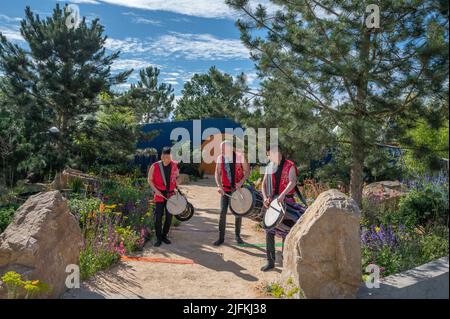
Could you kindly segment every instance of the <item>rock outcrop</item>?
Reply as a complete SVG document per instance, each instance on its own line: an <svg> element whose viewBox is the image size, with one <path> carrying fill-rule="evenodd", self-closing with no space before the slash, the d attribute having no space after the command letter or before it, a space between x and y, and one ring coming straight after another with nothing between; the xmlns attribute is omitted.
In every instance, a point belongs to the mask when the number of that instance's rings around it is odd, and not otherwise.
<svg viewBox="0 0 450 319"><path fill-rule="evenodd" d="M397 209L401 198L407 194L407 187L403 184L398 181L383 181L379 182L375 182L367 185L363 188L363 199L365 200L364 209L367 216L366 217L370 219L376 217L376 214L382 213L390 211Z"/></svg>
<svg viewBox="0 0 450 319"><path fill-rule="evenodd" d="M352 199L337 190L332 189L320 194L314 203L307 210L292 229L286 239L284 250L283 269L281 278L283 283L288 282L295 284L300 290L296 297L317 298L354 298L361 283L361 255L360 232L360 210Z"/></svg>
<svg viewBox="0 0 450 319"><path fill-rule="evenodd" d="M71 182L78 179L89 188L93 189L99 182L97 178L93 176L84 173L80 171L68 168L63 171L55 174L55 179L50 185L53 190L64 190L69 188Z"/></svg>
<svg viewBox="0 0 450 319"><path fill-rule="evenodd" d="M46 297L57 298L65 292L66 288L65 281L68 274L64 273L68 264L79 264L79 256L82 244L81 230L75 218L69 211L66 201L58 191L40 193L31 197L18 209L12 222L0 236L0 276L9 271L14 271L22 275L25 280L39 280L49 285L51 289L49 295L39 297Z"/></svg>

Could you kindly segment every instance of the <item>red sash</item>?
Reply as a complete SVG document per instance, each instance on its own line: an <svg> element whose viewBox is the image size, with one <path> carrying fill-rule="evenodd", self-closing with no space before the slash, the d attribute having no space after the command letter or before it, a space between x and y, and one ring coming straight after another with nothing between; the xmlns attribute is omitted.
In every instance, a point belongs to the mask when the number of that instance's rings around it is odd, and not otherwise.
<svg viewBox="0 0 450 319"><path fill-rule="evenodd" d="M298 170L294 163L295 162L293 162L289 160L285 160L282 170L281 175L279 189L279 194L280 194L286 189L288 184L289 184L289 173L292 167L294 167L296 176L298 176ZM271 175L266 178L271 178L272 181L270 189L268 189L266 184L266 189L270 192L269 196L273 196L276 188L276 178L274 173L272 173ZM295 187L287 194L288 195L293 195L295 192Z"/></svg>
<svg viewBox="0 0 450 319"><path fill-rule="evenodd" d="M162 171L161 170L160 165L161 161L152 164L153 169L153 173L152 180L156 188L162 192L166 192L166 184L170 185L169 186L169 193L167 197L171 196L176 187L176 178L178 170L178 166L175 161L171 161L170 166L171 164L171 169L170 180L166 182ZM154 194L154 202L163 202L166 200L161 196Z"/></svg>
<svg viewBox="0 0 450 319"><path fill-rule="evenodd" d="M230 185L233 183L228 178L228 176L225 169L225 159L223 155L220 156L221 172L221 177L222 185L224 189L226 192L230 192L234 190L235 189L234 185ZM238 183L243 179L244 175L243 167L241 159L239 154L236 153L235 158L236 158L235 162L234 179L234 184Z"/></svg>

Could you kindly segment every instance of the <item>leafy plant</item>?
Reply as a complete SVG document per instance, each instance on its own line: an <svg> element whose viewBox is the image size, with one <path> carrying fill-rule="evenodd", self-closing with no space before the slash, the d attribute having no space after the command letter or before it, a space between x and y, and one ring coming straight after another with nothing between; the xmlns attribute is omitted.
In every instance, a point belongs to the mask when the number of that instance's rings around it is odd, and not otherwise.
<svg viewBox="0 0 450 319"><path fill-rule="evenodd" d="M69 187L72 192L77 194L82 192L85 188L85 186L81 178L76 177L76 178L71 179L68 184Z"/></svg>
<svg viewBox="0 0 450 319"><path fill-rule="evenodd" d="M390 225L385 227L379 226L374 227L362 231L362 259L363 271L370 264L378 265L382 276L386 276L407 270L441 257L448 255L449 243L449 236L447 227L440 225L430 225L426 227L419 226L419 227L406 228L400 226Z"/></svg>
<svg viewBox="0 0 450 319"><path fill-rule="evenodd" d="M18 207L18 205L9 205L4 207L0 207L0 233L2 233L11 222Z"/></svg>
<svg viewBox="0 0 450 319"><path fill-rule="evenodd" d="M86 247L80 254L80 276L82 280L88 279L98 272L98 271L106 269L120 260L120 255L117 251L113 250L98 249L96 250L91 247Z"/></svg>
<svg viewBox="0 0 450 319"><path fill-rule="evenodd" d="M140 241L141 237L136 231L132 230L130 226L123 227L119 226L116 226L115 230L119 237L119 241L122 243L126 253L130 253L138 249L141 249L143 243Z"/></svg>
<svg viewBox="0 0 450 319"><path fill-rule="evenodd" d="M401 220L407 225L423 225L435 221L446 222L448 218L448 204L444 198L443 198L441 193L429 187L422 191L413 189L405 197L400 200L398 213Z"/></svg>
<svg viewBox="0 0 450 319"><path fill-rule="evenodd" d="M23 280L21 275L15 272L11 271L4 274L1 279L6 288L7 292L7 299L17 299L22 297L26 299L32 299L37 297L42 294L48 293L52 290L47 284L42 282L39 280Z"/></svg>
<svg viewBox="0 0 450 319"><path fill-rule="evenodd" d="M286 282L286 286L285 284L286 289L278 283L276 282L270 284L266 286L266 292L273 296L273 297L278 298L289 299L294 298L294 296L298 293L300 298L305 298L305 296L302 290L294 284L293 278L289 278Z"/></svg>

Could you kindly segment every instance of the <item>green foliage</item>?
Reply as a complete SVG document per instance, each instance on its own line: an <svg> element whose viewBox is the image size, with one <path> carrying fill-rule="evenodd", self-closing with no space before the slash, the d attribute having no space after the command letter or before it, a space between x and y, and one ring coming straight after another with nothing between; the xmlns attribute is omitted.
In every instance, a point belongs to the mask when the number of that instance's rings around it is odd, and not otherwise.
<svg viewBox="0 0 450 319"><path fill-rule="evenodd" d="M85 198L73 198L68 201L68 206L70 211L79 219L80 223L80 227L83 228L89 213L95 212L99 209L101 201L99 198L91 197Z"/></svg>
<svg viewBox="0 0 450 319"><path fill-rule="evenodd" d="M107 268L119 261L121 255L128 254L140 249L144 246L146 239L150 238L154 228L152 212L154 207L149 202L150 192L145 178L136 179L122 176L114 176L114 179L102 179L96 193L96 197L92 197L87 193L85 197L75 196L69 200L69 208L72 213L79 218L80 226L82 230L84 246L80 256L80 271L83 279L89 278L99 271Z"/></svg>
<svg viewBox="0 0 450 319"><path fill-rule="evenodd" d="M381 276L387 276L411 269L438 258L448 255L449 243L449 233L447 227L439 225L431 225L424 228L409 228L402 232L398 239L398 244L392 246L386 245L376 248L365 245L362 248L362 261L363 271L370 264L377 264L380 268Z"/></svg>
<svg viewBox="0 0 450 319"><path fill-rule="evenodd" d="M276 283L272 283L266 287L266 291L274 297L277 298L282 298L284 294L284 290L282 286L280 284Z"/></svg>
<svg viewBox="0 0 450 319"><path fill-rule="evenodd" d="M440 222L441 224L447 222L449 212L448 203L443 197L441 192L430 187L428 187L422 190L413 189L404 197L400 200L398 214L398 219L402 221L404 224L409 226L414 225L424 225L430 222Z"/></svg>
<svg viewBox="0 0 450 319"><path fill-rule="evenodd" d="M266 286L266 292L273 296L273 297L283 299L290 299L294 298L297 294L300 294L300 297L303 298L305 297L303 292L299 287L295 286L295 285L292 278L289 278L286 282L286 289L278 283L272 283Z"/></svg>
<svg viewBox="0 0 450 319"><path fill-rule="evenodd" d="M85 190L85 186L81 178L76 177L76 178L71 179L68 184L69 187L72 192L78 194Z"/></svg>
<svg viewBox="0 0 450 319"><path fill-rule="evenodd" d="M11 222L18 207L18 205L10 205L6 206L0 207L0 233L2 233Z"/></svg>
<svg viewBox="0 0 450 319"><path fill-rule="evenodd" d="M245 77L240 77L235 81L231 75L221 73L216 67L211 67L207 74L195 74L190 81L186 82L182 92L183 96L178 102L174 113L177 120L199 119L212 118L230 118L235 120L239 120L247 114L244 107L247 103L244 93L246 89L245 81Z"/></svg>
<svg viewBox="0 0 450 319"><path fill-rule="evenodd" d="M347 171L350 176L350 193L357 203L361 203L364 163L378 143L388 144L399 139L404 133L402 122L408 119L412 122L423 117L442 114L446 107L445 98L448 94L448 4L444 2L417 1L407 2L392 0L383 1L381 14L382 28L369 30L364 22L367 16L364 1L320 1L316 2L280 0L274 1L281 8L272 14L263 6L251 7L248 0L226 0L227 4L243 14L236 23L241 33L241 40L250 51L261 79L261 90L257 94L255 105L258 109L254 114L255 121L266 127L279 127L280 142L289 148L287 155L302 163L310 159L318 159L332 146L347 143L350 147L350 167ZM433 107L426 106L429 101L433 101ZM376 176L380 176L380 172L373 172Z"/></svg>
<svg viewBox="0 0 450 319"><path fill-rule="evenodd" d="M112 86L124 82L131 71L124 72L117 75L111 75L110 65L120 56L118 52L107 55L105 45L104 27L95 19L88 23L84 18L77 29L68 28L65 22L69 14L58 3L49 17L42 19L27 6L25 16L21 22L20 31L26 42L27 50L10 42L0 33L0 70L2 77L0 83L1 99L0 113L4 113L4 109L8 110L6 121L12 121L11 132L14 139L8 138L7 143L0 141L5 147L2 156L5 161L2 165L2 170L8 171L8 181L11 185L18 179L14 174L32 172L43 178L50 172L61 169L70 162L76 161L80 153L79 145L75 141L78 135L85 132L86 121L99 110L97 96L102 92L109 92ZM59 135L53 135L47 131L52 127L59 128ZM3 139L3 116L1 116L0 128Z"/></svg>
<svg viewBox="0 0 450 319"><path fill-rule="evenodd" d="M119 237L119 241L122 242L126 253L130 253L142 248L139 243L140 237L138 233L132 229L131 230L131 226L121 227L122 226L117 226L116 225L115 230Z"/></svg>
<svg viewBox="0 0 450 319"><path fill-rule="evenodd" d="M408 171L417 174L422 174L431 169L437 170L442 167L441 158L449 158L449 135L448 118L446 124L442 127L438 128L434 128L423 120L419 121L414 128L410 129L406 134L405 138L409 139L410 143L414 145L414 149L407 150L405 156L405 163Z"/></svg>
<svg viewBox="0 0 450 319"><path fill-rule="evenodd" d="M139 81L131 86L131 89L129 95L136 110L137 123L142 121L145 123L159 122L168 118L173 109L173 102L175 98L174 90L170 84L162 83L158 84L158 78L160 74L160 70L156 67L150 67L140 70L139 75Z"/></svg>
<svg viewBox="0 0 450 319"><path fill-rule="evenodd" d="M259 167L255 167L257 168L252 169L248 179L248 181L254 184L263 177L260 171Z"/></svg>
<svg viewBox="0 0 450 319"><path fill-rule="evenodd" d="M135 111L133 108L123 104L124 102L132 103L121 96L115 96L103 93L99 97L99 101L101 105L96 112L92 114L81 124L80 129L75 138L75 143L79 155L74 158L73 167L79 167L84 170L98 170L99 175L105 175L109 173L127 173L133 170L132 166L128 164L136 152L136 146L139 139L147 137L141 132L140 127L137 123Z"/></svg>
<svg viewBox="0 0 450 319"><path fill-rule="evenodd" d="M50 293L51 289L47 284L42 282L39 280L23 280L21 275L15 272L11 271L4 274L1 279L7 291L7 298L10 299L19 299L17 298L33 299L43 294Z"/></svg>
<svg viewBox="0 0 450 319"><path fill-rule="evenodd" d="M104 270L116 263L120 260L120 256L117 252L104 250L95 251L90 247L80 252L80 276L82 280L88 279L92 276L99 271Z"/></svg>

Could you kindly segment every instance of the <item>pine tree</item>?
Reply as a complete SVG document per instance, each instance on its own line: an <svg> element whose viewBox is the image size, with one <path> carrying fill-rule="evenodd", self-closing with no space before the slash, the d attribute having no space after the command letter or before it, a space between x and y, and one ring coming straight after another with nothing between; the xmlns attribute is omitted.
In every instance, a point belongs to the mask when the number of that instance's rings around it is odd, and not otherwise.
<svg viewBox="0 0 450 319"><path fill-rule="evenodd" d="M70 19L70 12L57 4L51 16L43 20L28 7L25 11L25 17L22 21L20 31L27 44L27 50L9 42L4 36L0 34L0 69L4 74L5 82L2 86L2 90L12 105L17 105L18 115L23 116L27 130L24 135L35 147L34 151L38 153L43 145L45 133L52 126L58 127L60 133L57 142L57 163L53 163L53 168L62 168L70 157L74 149L73 137L84 117L98 109L97 97L100 92L110 91L111 87L124 82L132 70L112 76L110 70L111 65L119 56L119 51L107 56L105 46L104 28L96 18L88 25L84 17L78 27L74 28L66 22Z"/></svg>
<svg viewBox="0 0 450 319"><path fill-rule="evenodd" d="M318 121L333 123L343 131L339 142L351 144L351 166L350 193L357 203L361 203L363 180L363 163L371 149L379 143L386 143L396 138L396 129L400 129L399 121L432 112L425 106L431 101L441 101L448 92L448 2L415 0L404 1L390 0L383 1L313 0L272 0L280 7L272 16L262 5L252 10L247 0L226 0L229 5L245 15L237 21L243 43L250 49L252 57L257 63L258 73L268 82L276 82L278 86L289 87L300 104L304 100L309 101ZM380 25L376 25L376 12L366 12L369 4L377 4L380 10Z"/></svg>
<svg viewBox="0 0 450 319"><path fill-rule="evenodd" d="M225 117L238 120L246 113L247 99L243 92L246 91L245 77L241 76L235 80L232 76L222 73L215 67L211 67L207 74L195 74L190 81L186 82L182 91L183 97L178 101L175 113L175 119L187 119L224 118Z"/></svg>
<svg viewBox="0 0 450 319"><path fill-rule="evenodd" d="M158 85L158 78L160 74L160 70L156 67L148 67L139 71L139 75L140 79L137 83L132 85L130 92L130 96L136 106L136 112L140 118L137 120L146 123L157 122L168 118L173 109L173 102L176 95L173 94L174 90L170 84L162 83Z"/></svg>

